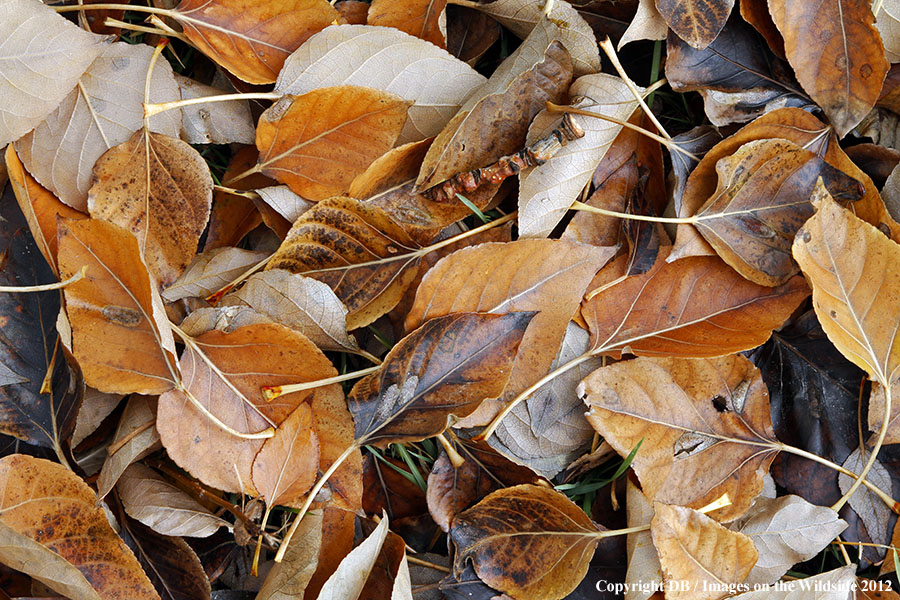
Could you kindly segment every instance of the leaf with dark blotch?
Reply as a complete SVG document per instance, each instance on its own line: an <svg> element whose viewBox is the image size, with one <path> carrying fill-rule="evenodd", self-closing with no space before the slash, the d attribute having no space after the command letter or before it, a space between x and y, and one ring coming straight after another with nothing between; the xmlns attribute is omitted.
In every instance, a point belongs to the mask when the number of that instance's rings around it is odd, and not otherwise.
<svg viewBox="0 0 900 600"><path fill-rule="evenodd" d="M457 550L452 571L458 578L470 560L477 574L487 585L517 598L533 600L553 600L562 598L575 589L587 573L590 561L599 540L597 536L599 529L584 512L561 493L545 487L525 484L496 491L470 509L460 514L453 520L450 535Z"/></svg>
<svg viewBox="0 0 900 600"><path fill-rule="evenodd" d="M368 376L356 384L350 394L348 401L355 418L357 443L383 447L391 443L417 441L442 433L450 424L451 415L463 417L474 411L484 399L499 395L505 386L511 372L511 366L525 331L535 314L531 311L504 314L462 313L432 319L401 340L386 356L379 372Z"/></svg>
<svg viewBox="0 0 900 600"><path fill-rule="evenodd" d="M656 0L657 9L668 25L679 37L695 48L700 49L705 48L715 40L726 23L734 4L734 0Z"/></svg>

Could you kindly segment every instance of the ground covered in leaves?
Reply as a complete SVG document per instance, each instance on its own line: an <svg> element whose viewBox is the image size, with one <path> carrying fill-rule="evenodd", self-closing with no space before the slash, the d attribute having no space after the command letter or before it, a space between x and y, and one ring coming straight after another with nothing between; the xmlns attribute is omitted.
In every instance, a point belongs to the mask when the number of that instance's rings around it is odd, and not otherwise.
<svg viewBox="0 0 900 600"><path fill-rule="evenodd" d="M898 599L900 482L900 200L900 12L900 0L548 0L342 0L157 0L127 4L0 0L0 253L0 599L62 596L79 600L305 600L810 599Z"/></svg>

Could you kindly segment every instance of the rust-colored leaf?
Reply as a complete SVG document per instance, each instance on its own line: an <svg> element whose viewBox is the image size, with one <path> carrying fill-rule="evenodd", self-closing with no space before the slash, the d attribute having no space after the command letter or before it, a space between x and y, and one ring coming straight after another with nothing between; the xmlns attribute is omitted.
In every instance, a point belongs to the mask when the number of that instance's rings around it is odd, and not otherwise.
<svg viewBox="0 0 900 600"><path fill-rule="evenodd" d="M742 356L732 355L717 359L641 358L604 367L591 374L579 385L578 394L590 408L587 418L594 427L622 456L626 456L644 439L631 464L640 479L644 493L648 500L701 508L728 492L732 504L715 512L716 518L727 521L742 515L762 489L763 478L778 450L769 412L768 393L758 369Z"/></svg>
<svg viewBox="0 0 900 600"><path fill-rule="evenodd" d="M256 144L260 152L259 171L286 184L297 194L312 200L321 200L346 192L354 178L363 171L376 159L392 147L406 122L408 108L413 103L388 92L356 86L338 86L314 90L300 96L287 95L262 114L258 125Z"/></svg>
<svg viewBox="0 0 900 600"><path fill-rule="evenodd" d="M308 491L315 482L319 460L319 448L318 439L313 427L313 415L311 405L304 403L298 406L278 428L274 436L265 442L254 460L252 468L253 484L270 507L276 504L289 505Z"/></svg>
<svg viewBox="0 0 900 600"><path fill-rule="evenodd" d="M81 367L87 384L101 391L116 393L158 394L169 390L177 379L174 342L156 286L141 258L138 242L132 234L117 225L97 220L74 220L60 219L59 224L59 250L58 259L61 278L71 277L87 266L85 278L65 288L66 311L72 330L73 352Z"/></svg>
<svg viewBox="0 0 900 600"><path fill-rule="evenodd" d="M206 55L244 81L255 84L274 83L286 58L310 36L335 21L339 15L325 0L183 0L176 8L176 17L189 40Z"/></svg>
<svg viewBox="0 0 900 600"><path fill-rule="evenodd" d="M846 135L869 111L877 100L890 65L885 57L881 38L875 26L870 3L866 0L829 0L816 5L800 0L769 0L769 10L773 20L784 39L786 56L803 88L824 111L840 137Z"/></svg>
<svg viewBox="0 0 900 600"><path fill-rule="evenodd" d="M227 193L223 191L215 191L208 230L203 251L223 246L238 246L242 238L262 222L261 216L253 200L245 197ZM223 180L227 186L240 190L249 190L261 188L276 184L270 178L258 173L234 180L234 178L250 169L257 163L258 151L255 147L247 146L236 152L223 176Z"/></svg>
<svg viewBox="0 0 900 600"><path fill-rule="evenodd" d="M598 541L598 528L582 510L559 492L540 486L526 484L496 491L472 508L460 514L453 520L450 536L457 549L452 572L458 577L465 568L467 562L471 561L477 574L486 584L515 598L527 598L531 600L558 600L572 592L585 576Z"/></svg>
<svg viewBox="0 0 900 600"><path fill-rule="evenodd" d="M517 350L528 326L534 316L534 312L512 312L507 314L461 313L431 319L399 342L385 358L380 371L364 378L355 385L348 399L355 418L357 443L383 447L390 443L418 441L441 433L449 426L451 415L463 417L474 411L484 399L498 395L506 385Z"/></svg>
<svg viewBox="0 0 900 600"><path fill-rule="evenodd" d="M367 21L369 25L392 27L429 42L441 48L446 48L446 42L445 35L442 31L441 22L446 20L444 13L447 1L443 0L373 0L368 11Z"/></svg>
<svg viewBox="0 0 900 600"><path fill-rule="evenodd" d="M726 23L733 7L735 0L656 0L657 9L668 25L679 37L695 48L702 49L714 41Z"/></svg>

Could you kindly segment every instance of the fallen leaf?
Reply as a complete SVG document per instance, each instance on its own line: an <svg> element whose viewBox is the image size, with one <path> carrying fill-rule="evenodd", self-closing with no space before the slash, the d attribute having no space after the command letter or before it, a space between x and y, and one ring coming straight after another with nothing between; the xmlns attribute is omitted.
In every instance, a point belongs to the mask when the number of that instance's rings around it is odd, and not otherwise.
<svg viewBox="0 0 900 600"><path fill-rule="evenodd" d="M311 510L304 518L295 534L282 562L275 563L265 578L257 595L257 600L294 600L303 598L308 584L316 569L322 538L323 517L321 512Z"/></svg>
<svg viewBox="0 0 900 600"><path fill-rule="evenodd" d="M202 307L194 310L188 314L179 326L187 335L195 337L212 330L217 330L228 333L245 326L263 323L272 323L272 320L249 307L243 306L219 306L214 308L210 307Z"/></svg>
<svg viewBox="0 0 900 600"><path fill-rule="evenodd" d="M447 50L454 56L470 65L474 65L499 38L502 28L496 20L484 13L471 8L448 4L446 9L447 19Z"/></svg>
<svg viewBox="0 0 900 600"><path fill-rule="evenodd" d="M770 14L767 0L745 0L739 4L741 17L762 35L765 39L770 49L779 57L784 58L785 56L784 40L774 23Z"/></svg>
<svg viewBox="0 0 900 600"><path fill-rule="evenodd" d="M132 394L127 402L110 446L106 449L108 454L97 480L98 494L102 499L111 491L128 466L155 451L161 447L159 434L156 427L157 398Z"/></svg>
<svg viewBox="0 0 900 600"><path fill-rule="evenodd" d="M885 49L885 57L889 63L900 62L900 4L895 0L885 0L879 4L880 10L874 15L876 20L875 26L879 33Z"/></svg>
<svg viewBox="0 0 900 600"><path fill-rule="evenodd" d="M145 83L153 50L148 45L117 42L106 47L85 72L71 91L35 130L14 143L16 150L28 170L63 202L82 212L87 212L94 163L110 148L126 142L143 124L143 107ZM151 77L150 102L166 102L181 99L169 62L158 60ZM174 137L178 137L182 122L179 111L169 111L152 117L149 122L151 131Z"/></svg>
<svg viewBox="0 0 900 600"><path fill-rule="evenodd" d="M265 204L269 206L288 222L288 227L300 217L305 212L314 205L291 191L288 186L269 186L271 187L262 188L255 190ZM271 224L267 223L270 227L274 229Z"/></svg>
<svg viewBox="0 0 900 600"><path fill-rule="evenodd" d="M486 81L483 76L445 51L422 40L390 28L354 25L329 27L314 36L288 59L275 87L276 91L288 94L303 94L321 87L343 85L362 85L395 94L413 103L409 108L409 116L398 139L398 143L416 141L438 134L468 97Z"/></svg>
<svg viewBox="0 0 900 600"><path fill-rule="evenodd" d="M470 560L477 574L486 584L515 598L528 598L532 600L561 599L571 592L586 575L591 558L599 540L597 536L599 529L582 510L559 492L540 486L526 484L498 490L453 520L450 535L456 550L453 566L453 574L458 578Z"/></svg>
<svg viewBox="0 0 900 600"><path fill-rule="evenodd" d="M0 485L5 491L0 502L0 554L3 562L30 575L56 591L69 597L91 599L131 598L138 600L158 598L157 594L132 553L110 526L94 492L76 475L61 465L23 455L12 455L0 459Z"/></svg>
<svg viewBox="0 0 900 600"><path fill-rule="evenodd" d="M628 565L625 583L630 584L626 591L626 600L647 600L654 592L654 583L657 590L662 588L662 570L658 554L653 544L651 532L647 530L627 534ZM627 527L649 526L654 514L653 507L638 487L628 478L626 482L626 499Z"/></svg>
<svg viewBox="0 0 900 600"><path fill-rule="evenodd" d="M746 579L759 555L750 538L745 535L727 529L711 518L692 509L655 502L654 507L655 514L651 522L651 532L654 544L658 550L665 580L679 583L666 588L666 596L674 600L714 600L725 597L733 590L746 591L751 587L736 587Z"/></svg>
<svg viewBox="0 0 900 600"><path fill-rule="evenodd" d="M826 3L814 8L800 0L769 0L769 8L773 21L784 37L786 56L803 88L822 109L840 137L844 137L869 111L877 100L886 74L890 66L885 57L880 37L874 25L874 19L869 2L857 0L842 0Z"/></svg>
<svg viewBox="0 0 900 600"><path fill-rule="evenodd" d="M116 485L119 499L128 515L160 534L172 537L207 537L213 534L222 526L228 526L227 522L217 517L186 493L167 481L150 468L140 463L130 464L122 474Z"/></svg>
<svg viewBox="0 0 900 600"><path fill-rule="evenodd" d="M197 255L174 282L160 293L162 298L169 302L191 297L204 298L228 285L240 275L269 256L266 252L251 251L233 247L218 247Z"/></svg>
<svg viewBox="0 0 900 600"><path fill-rule="evenodd" d="M706 48L715 40L726 23L734 5L734 0L656 0L656 5L660 14L674 33L694 48L701 49Z"/></svg>
<svg viewBox="0 0 900 600"><path fill-rule="evenodd" d="M218 190L214 194L209 225L203 249L204 251L223 246L238 246L243 238L262 222L261 215L252 199ZM258 173L235 180L236 177L256 165L259 151L254 147L245 147L236 152L222 178L227 185L239 190L251 190L273 185L275 181Z"/></svg>
<svg viewBox="0 0 900 600"><path fill-rule="evenodd" d="M302 403L279 425L273 437L266 440L253 461L252 470L253 484L269 507L279 504L290 505L307 493L315 482L318 473L319 455L318 438L313 428L313 416L310 404Z"/></svg>
<svg viewBox="0 0 900 600"><path fill-rule="evenodd" d="M727 493L732 503L715 511L716 519L730 521L746 512L763 487L763 477L779 450L769 415L768 394L759 371L746 359L736 354L716 359L640 358L604 367L591 374L579 385L578 393L589 408L587 420L622 457L627 456L643 440L631 464L642 484L642 489L648 500L701 508Z"/></svg>
<svg viewBox="0 0 900 600"><path fill-rule="evenodd" d="M629 24L627 29L621 38L617 46L619 50L628 43L641 40L666 40L668 25L657 9L655 0L639 0L636 14Z"/></svg>
<svg viewBox="0 0 900 600"><path fill-rule="evenodd" d="M88 207L92 218L114 223L133 233L138 241L142 256L150 272L163 288L173 283L195 256L200 237L208 221L211 208L213 182L208 166L197 151L181 140L141 129L128 140L104 153L94 167L94 178L89 192Z"/></svg>
<svg viewBox="0 0 900 600"><path fill-rule="evenodd" d="M395 345L385 358L379 371L359 381L349 395L348 402L356 424L356 444L383 447L390 443L419 441L443 432L451 423L451 416L464 417L474 411L484 399L498 395L506 385L514 358L534 312L510 312L506 314L460 313L434 318L426 322Z"/></svg>
<svg viewBox="0 0 900 600"><path fill-rule="evenodd" d="M798 580L779 582L777 589L770 588L752 591L733 596L734 600L793 600L797 598L802 598L812 600L848 600L848 593L856 580L857 564L851 564L846 566L814 576Z"/></svg>
<svg viewBox="0 0 900 600"><path fill-rule="evenodd" d="M317 89L299 96L287 95L263 113L258 123L256 144L260 152L258 170L286 184L299 195L312 200L321 200L346 192L352 180L382 154L393 146L407 118L407 111L411 103L391 93L357 86L343 85Z"/></svg>
<svg viewBox="0 0 900 600"><path fill-rule="evenodd" d="M282 0L278 2L263 0L218 0L214 3L204 0L181 0L173 15L183 27L185 36L203 53L241 79L254 84L273 83L288 56L313 34L334 22L340 15L326 0Z"/></svg>
<svg viewBox="0 0 900 600"><path fill-rule="evenodd" d="M394 600L413 600L412 589L405 544L403 538L393 532L389 532L387 537L382 546L371 571L359 596L360 600L380 600L384 598L390 598Z"/></svg>
<svg viewBox="0 0 900 600"><path fill-rule="evenodd" d="M404 542L413 548L417 548L419 538L426 538L426 546L434 537L437 531L437 526L431 518L428 510L425 490L413 479L410 468L404 461L385 455L378 457L372 453L365 457L363 468L363 509L366 514L379 515L387 513L393 531L404 538Z"/></svg>
<svg viewBox="0 0 900 600"><path fill-rule="evenodd" d="M361 0L340 0L334 4L335 9L339 12L341 17L347 24L354 25L366 24L367 16L370 4ZM341 24L345 24L342 20Z"/></svg>
<svg viewBox="0 0 900 600"><path fill-rule="evenodd" d="M444 12L447 3L446 0L406 0L402 2L397 2L393 0L373 0L367 15L367 25L391 27L404 32L431 43L440 48L446 48L446 16Z"/></svg>
<svg viewBox="0 0 900 600"><path fill-rule="evenodd" d="M315 570L306 587L306 592L300 596L309 599L317 599L320 591L324 584L337 569L341 562L354 548L356 515L352 512L340 509L326 503L322 510L323 517L321 531L321 539L318 560Z"/></svg>
<svg viewBox="0 0 900 600"><path fill-rule="evenodd" d="M169 390L178 379L173 337L155 284L141 258L138 243L131 233L114 224L96 220L73 220L61 219L58 226L59 244L58 262L61 278L71 277L87 266L86 278L65 287L66 312L72 328L73 352L81 367L87 384L101 391L126 394L130 393L157 394Z"/></svg>
<svg viewBox="0 0 900 600"><path fill-rule="evenodd" d="M96 35L82 30L42 3L25 0L9 0L3 4L0 14L0 39L4 40L0 64L0 94L5 99L0 113L0 146L4 146L22 136L37 125L54 110L109 41L108 37Z"/></svg>
<svg viewBox="0 0 900 600"><path fill-rule="evenodd" d="M78 412L74 431L71 440L71 447L76 447L99 427L104 419L116 408L124 396L120 394L107 394L91 388L85 388L84 397Z"/></svg>
<svg viewBox="0 0 900 600"><path fill-rule="evenodd" d="M235 100L227 102L217 102L208 106L200 105L183 106L181 109L182 115L181 139L190 144L226 144L230 143L253 144L255 140L255 129L248 101ZM175 75L182 100L220 95L227 92L180 75Z"/></svg>
<svg viewBox="0 0 900 600"><path fill-rule="evenodd" d="M890 543L891 531L889 524L891 517L891 509L877 496L867 488L860 486L848 500L850 505L863 522L871 540L877 544L886 545ZM866 479L883 490L889 490L893 487L891 475L886 467L876 459L867 475ZM868 460L868 455L862 455L857 447L848 457L841 466L853 473L860 473ZM839 474L838 483L841 493L846 493L853 484L854 479L844 474ZM877 548L878 554L883 556L884 548Z"/></svg>

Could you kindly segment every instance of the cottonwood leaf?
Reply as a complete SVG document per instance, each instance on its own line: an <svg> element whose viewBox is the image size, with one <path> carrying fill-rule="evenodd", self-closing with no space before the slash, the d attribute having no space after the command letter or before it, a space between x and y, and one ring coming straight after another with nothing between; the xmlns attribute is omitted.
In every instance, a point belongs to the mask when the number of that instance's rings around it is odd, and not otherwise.
<svg viewBox="0 0 900 600"><path fill-rule="evenodd" d="M212 330L217 330L229 333L244 326L262 323L272 323L272 320L249 307L243 306L219 306L215 307L204 307L193 310L182 322L179 327L189 336L195 337Z"/></svg>
<svg viewBox="0 0 900 600"><path fill-rule="evenodd" d="M0 502L0 537L5 538L0 546L0 561L32 576L57 592L71 597L91 599L133 598L139 600L158 598L157 594L132 553L111 527L95 493L76 475L61 465L45 460L19 454L0 458L0 488L6 490Z"/></svg>
<svg viewBox="0 0 900 600"><path fill-rule="evenodd" d="M157 397L134 395L129 397L110 445L107 450L108 455L97 479L98 494L102 499L111 491L122 474L128 466L162 447L159 434L156 427Z"/></svg>
<svg viewBox="0 0 900 600"><path fill-rule="evenodd" d="M446 16L445 11L447 0L405 0L399 3L392 0L373 0L367 14L367 24L369 25L394 28L431 43L441 48L446 48Z"/></svg>
<svg viewBox="0 0 900 600"><path fill-rule="evenodd" d="M230 143L253 144L255 140L255 129L248 101L237 100L225 102L217 102L213 104L184 106L181 108L182 116L181 139L190 144L226 144ZM175 78L183 100L220 95L228 92L176 74Z"/></svg>
<svg viewBox="0 0 900 600"><path fill-rule="evenodd" d="M666 40L668 25L657 9L655 0L639 0L637 11L620 40L617 46L619 50L625 45L631 42L641 40Z"/></svg>
<svg viewBox="0 0 900 600"><path fill-rule="evenodd" d="M890 528L891 510L881 499L868 489L856 490L849 500L849 504L863 522L870 537L874 543L885 545L890 543ZM883 490L890 490L892 486L892 478L890 473L883 463L876 459L867 476L868 480ZM853 473L861 473L869 457L860 453L859 449L854 449L841 466ZM842 493L847 493L855 480L844 474L838 474L838 485ZM879 548L878 555L883 556L884 548Z"/></svg>
<svg viewBox="0 0 900 600"><path fill-rule="evenodd" d="M856 564L851 564L840 568L807 578L797 580L780 582L777 589L763 589L743 593L732 597L736 600L848 600L848 593L856 582Z"/></svg>
<svg viewBox="0 0 900 600"><path fill-rule="evenodd" d="M786 56L803 88L823 110L836 130L839 137L846 135L872 108L880 93L885 76L890 66L884 55L884 47L875 25L870 2L866 0L834 0L813 6L800 0L769 0L769 8L773 21L784 38Z"/></svg>
<svg viewBox="0 0 900 600"><path fill-rule="evenodd" d="M313 203L308 201L291 191L288 186L271 186L255 190L264 203L290 223L295 222L301 215L312 207Z"/></svg>
<svg viewBox="0 0 900 600"><path fill-rule="evenodd" d="M16 142L15 147L23 162L35 178L67 204L87 213L89 189L92 183L92 171L95 164L105 151L128 140L143 124L143 107L145 84L153 49L147 45L118 42L107 47L91 64L71 91L35 130ZM150 101L159 103L178 100L181 96L168 61L158 61L151 76ZM151 117L149 124L151 131L174 137L178 137L182 122L179 111L168 111Z"/></svg>
<svg viewBox="0 0 900 600"><path fill-rule="evenodd" d="M416 141L438 134L469 96L487 80L469 66L440 48L395 29L362 25L330 26L314 36L287 60L275 87L276 91L289 94L302 94L321 87L340 85L362 85L395 94L411 102L408 119L398 139L398 143Z"/></svg>
<svg viewBox="0 0 900 600"><path fill-rule="evenodd" d="M294 274L282 269L273 269L252 275L239 290L224 297L219 306L248 306L272 320L302 333L323 350L358 352L359 347L355 339L347 333L347 310L327 284L312 278Z"/></svg>
<svg viewBox="0 0 900 600"><path fill-rule="evenodd" d="M321 200L346 192L352 180L377 158L393 146L407 118L407 110L412 103L394 94L365 87L344 85L317 89L298 96L286 95L263 113L258 123L256 145L260 152L258 170L286 184L296 193L312 200Z"/></svg>
<svg viewBox="0 0 900 600"><path fill-rule="evenodd" d="M577 115L578 124L585 132L584 137L570 141L542 165L520 172L519 211L520 237L547 237L559 222L585 185L591 180L591 176L621 130L623 126L608 121ZM622 79L600 73L582 76L572 84L569 92L577 108L626 121L639 104ZM544 112L537 115L528 131L527 143L531 143L548 134L559 122L559 116Z"/></svg>
<svg viewBox="0 0 900 600"><path fill-rule="evenodd" d="M651 533L659 554L660 562L667 581L687 582L689 589L683 591L678 585L666 589L666 596L674 600L716 600L727 595L728 587L744 582L758 558L758 553L750 538L743 534L729 530L711 518L693 509L656 502L654 506L655 514L651 522Z"/></svg>
<svg viewBox="0 0 900 600"><path fill-rule="evenodd" d="M566 48L572 57L574 72L576 76L599 72L601 67L597 41L593 31L581 15L569 2L562 0L554 3L548 19L543 15L543 5L525 0L495 0L497 1L467 5L484 12L494 18L520 38L525 40L544 21L551 21L559 28L556 37Z"/></svg>
<svg viewBox="0 0 900 600"><path fill-rule="evenodd" d="M175 9L175 17L184 29L184 34L198 49L239 78L253 84L265 84L274 82L288 56L312 35L336 21L339 13L325 0L281 0L274 2L267 0L183 0Z"/></svg>
<svg viewBox="0 0 900 600"><path fill-rule="evenodd" d="M495 19L484 13L469 7L448 4L446 9L448 17L447 36L447 49L453 55L470 65L475 65L484 54L499 38L502 27Z"/></svg>
<svg viewBox="0 0 900 600"><path fill-rule="evenodd" d="M534 312L511 312L504 314L472 313L467 312L433 318L402 339L386 356L379 371L359 381L348 396L348 403L354 415L357 443L384 447L389 443L418 441L442 433L451 423L451 416L464 417L474 411L483 400L499 394L506 385L512 369L511 365Z"/></svg>
<svg viewBox="0 0 900 600"><path fill-rule="evenodd" d="M214 198L208 230L203 250L224 246L238 246L247 234L263 222L256 203L250 198L220 191L214 191ZM240 149L232 157L222 179L227 185L239 190L252 190L276 184L271 178L258 173L242 176L256 165L259 152L254 146Z"/></svg>
<svg viewBox="0 0 900 600"><path fill-rule="evenodd" d="M809 292L802 278L798 276L775 288L760 286L743 278L718 257L690 257L670 263L666 262L668 250L661 248L654 267L644 274L629 276L605 286L582 307L582 314L592 334L591 347L595 353L617 356L626 351L639 356L661 356L715 357L750 349L766 341L772 330L782 325ZM606 267L614 271L624 266L624 257ZM608 310L610 306L628 307L623 311Z"/></svg>
<svg viewBox="0 0 900 600"><path fill-rule="evenodd" d="M748 279L761 285L774 286L783 284L800 271L793 259L790 249L795 233L815 211L808 198L820 176L836 196L846 201L859 199L863 191L857 181L831 166L812 153L786 140L772 139L751 141L743 145L732 155L719 160L716 167L720 182L716 192L697 212L695 226L723 260Z"/></svg>
<svg viewBox="0 0 900 600"><path fill-rule="evenodd" d="M885 56L889 63L900 62L900 3L896 0L885 0L879 5L880 9L878 13L874 15L876 20L875 25L879 33L885 48Z"/></svg>
<svg viewBox="0 0 900 600"><path fill-rule="evenodd" d="M523 146L530 122L547 100L558 102L564 95L572 76L572 63L568 50L558 40L560 28L543 19L529 36L494 72L490 79L470 97L435 139L424 158L416 183L418 190L424 190L444 181L457 174L490 164L502 157L517 151Z"/></svg>
<svg viewBox="0 0 900 600"><path fill-rule="evenodd" d="M131 393L156 394L164 392L173 386L177 377L174 341L156 286L141 258L138 242L131 233L114 224L92 219L75 221L62 218L59 222L59 249L58 260L61 279L72 277L87 265L86 278L65 287L66 312L72 329L73 352L81 367L87 384L101 391L126 394Z"/></svg>
<svg viewBox="0 0 900 600"><path fill-rule="evenodd" d="M634 583L635 587L626 588L625 594L626 600L646 600L654 594L651 583L662 586L662 572L658 554L653 544L651 532L647 530L627 534L628 565L625 579L626 585ZM654 514L653 507L640 490L629 477L626 481L626 504L627 524L629 528L649 525Z"/></svg>
<svg viewBox="0 0 900 600"><path fill-rule="evenodd" d="M506 243L488 243L459 250L438 262L426 275L417 289L415 302L406 317L406 328L408 332L430 319L463 311L493 312L522 311L538 311L523 340L507 386L503 391L501 402L509 401L548 372L559 348L567 327L593 275L615 252L615 248L599 248L562 240L519 240ZM500 409L493 402L492 412ZM491 419L491 413L483 422Z"/></svg>
<svg viewBox="0 0 900 600"><path fill-rule="evenodd" d="M213 182L208 165L196 150L181 140L141 129L127 141L108 150L96 163L87 205L92 217L118 225L133 233L139 242L142 256L150 272L163 287L170 285L182 273L196 253L200 237L207 224L211 209Z"/></svg>
<svg viewBox="0 0 900 600"><path fill-rule="evenodd" d="M7 0L0 8L0 40L0 95L5 100L0 111L0 146L4 146L22 136L41 122L50 112L54 110L109 41L108 37L95 35L79 28L42 3L29 0Z"/></svg>
<svg viewBox="0 0 900 600"><path fill-rule="evenodd" d="M303 597L309 582L316 570L322 539L323 514L318 511L311 511L305 515L293 537L282 562L275 563L265 578L255 600L295 600Z"/></svg>
<svg viewBox="0 0 900 600"><path fill-rule="evenodd" d="M347 329L352 330L370 324L397 304L416 275L419 257L414 252L419 246L380 208L346 197L336 197L319 203L301 216L291 229L281 246L268 263L267 270L281 269L300 274L306 274L327 284L347 308ZM387 258L399 258L399 260L380 261Z"/></svg>
<svg viewBox="0 0 900 600"><path fill-rule="evenodd" d="M716 518L726 521L744 514L763 487L763 477L778 452L778 443L771 425L767 391L759 370L739 354L712 359L663 358L641 358L608 366L595 371L579 385L578 393L590 409L586 416L589 422L620 455L626 456L643 440L631 464L641 482L643 492L649 500L698 508L703 507L727 493L733 504L716 511Z"/></svg>
<svg viewBox="0 0 900 600"><path fill-rule="evenodd" d="M227 333L215 330L198 335L193 341L196 346L188 345L180 359L184 386L207 410L228 426L242 433L259 433L272 425L279 426L301 404L320 395L334 392L332 386L282 395L270 401L263 397L261 387L317 380L337 375L332 363L303 335L275 323L263 323L242 327ZM223 490L258 495L252 476L252 463L266 440L239 438L222 429L196 408L179 389L160 396L157 425L162 441L169 455L177 464L208 485ZM215 373L206 359L210 361L222 374Z"/></svg>
<svg viewBox="0 0 900 600"><path fill-rule="evenodd" d="M341 386L331 386L318 392L313 396L312 403L315 430L319 444L319 470L324 472L354 443L355 425ZM322 505L326 510L331 507L357 514L362 506L363 485L362 476L363 470L361 452L357 450L352 452L329 479L323 497L329 500ZM322 549L333 556L340 553L338 547ZM353 529L353 519L351 514L349 528ZM337 557L335 565L343 556L346 552ZM331 496L326 495L330 490Z"/></svg>
<svg viewBox="0 0 900 600"><path fill-rule="evenodd" d="M715 40L726 23L734 5L734 0L656 0L657 9L670 28L682 39L695 48L702 49L708 46Z"/></svg>
<svg viewBox="0 0 900 600"><path fill-rule="evenodd" d="M525 484L496 491L470 509L460 514L453 520L450 536L456 548L452 573L458 578L469 561L477 574L486 584L515 598L528 598L532 600L559 599L573 591L585 576L599 539L596 535L600 529L584 512L561 493L545 487Z"/></svg>
<svg viewBox="0 0 900 600"><path fill-rule="evenodd" d="M772 20L769 10L767 0L746 0L740 3L740 14L742 18L764 37L770 49L780 58L784 58L785 54L784 41L780 33Z"/></svg>
<svg viewBox="0 0 900 600"><path fill-rule="evenodd" d="M520 464L524 464L550 480L589 448L594 432L584 416L584 406L575 391L579 382L591 372L602 365L602 359L590 359L563 373L537 390L500 422L494 434L486 441L503 455ZM571 321L568 326L557 356L548 369L554 369L575 359L588 350L589 333Z"/></svg>
<svg viewBox="0 0 900 600"><path fill-rule="evenodd" d="M128 515L160 534L173 537L208 537L217 531L220 527L229 525L226 521L216 516L185 492L168 482L153 470L140 463L130 465L122 474L116 485L119 499Z"/></svg>
<svg viewBox="0 0 900 600"><path fill-rule="evenodd" d="M254 251L231 247L218 247L197 255L174 282L161 292L162 299L171 302L191 297L204 298L228 285L246 271L269 256L269 252Z"/></svg>
<svg viewBox="0 0 900 600"><path fill-rule="evenodd" d="M751 585L775 583L795 564L809 560L827 546L847 527L847 523L838 517L837 513L830 508L811 504L798 496L790 495L772 499L759 497L745 515L728 527L750 537L759 553L759 558L744 582ZM854 468L861 469L862 463Z"/></svg>
<svg viewBox="0 0 900 600"><path fill-rule="evenodd" d="M120 394L107 394L88 387L84 393L84 397L77 414L75 428L71 438L71 447L76 447L100 426L102 422L118 405L124 396Z"/></svg>
<svg viewBox="0 0 900 600"><path fill-rule="evenodd" d="M302 498L313 485L318 475L319 451L318 437L313 428L314 424L312 408L308 403L299 405L280 425L272 438L266 440L253 462L252 469L253 484L268 505L291 505L298 498Z"/></svg>

